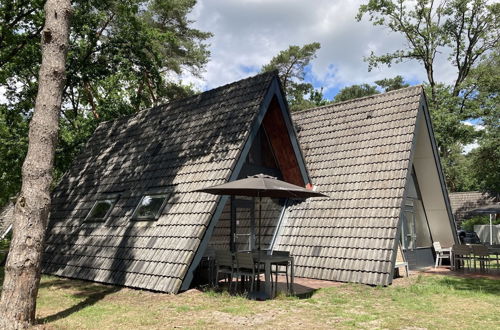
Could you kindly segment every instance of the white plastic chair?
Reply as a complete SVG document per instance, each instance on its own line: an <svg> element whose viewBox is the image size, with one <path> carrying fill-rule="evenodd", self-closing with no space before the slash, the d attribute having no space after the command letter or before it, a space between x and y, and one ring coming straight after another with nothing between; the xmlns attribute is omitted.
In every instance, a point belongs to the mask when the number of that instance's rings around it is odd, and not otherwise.
<svg viewBox="0 0 500 330"><path fill-rule="evenodd" d="M434 249L436 253L436 257L435 268L442 265L442 260L445 259L449 259L451 264L450 256L450 252L448 249L444 250L441 246L440 242L434 242L433 245Z"/></svg>

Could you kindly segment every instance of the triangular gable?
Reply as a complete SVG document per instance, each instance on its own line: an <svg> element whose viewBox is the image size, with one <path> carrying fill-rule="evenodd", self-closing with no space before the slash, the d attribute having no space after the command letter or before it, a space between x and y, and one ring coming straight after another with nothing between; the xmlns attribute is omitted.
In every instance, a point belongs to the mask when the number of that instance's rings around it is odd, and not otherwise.
<svg viewBox="0 0 500 330"><path fill-rule="evenodd" d="M398 229L413 141L416 120L422 91L420 87L413 87L392 92L334 104L293 114L311 178L320 192L327 194L331 198L315 198L290 207L287 212L275 248L290 251L294 257L296 275L303 277L378 285L391 284L398 240Z"/></svg>
<svg viewBox="0 0 500 330"><path fill-rule="evenodd" d="M249 174L258 174L242 172L245 167L248 157L247 157L260 133L264 130L273 153L274 158L278 166L282 180L302 186L310 185L310 180L294 128L292 122L289 110L277 76L271 83L263 102L261 103L259 112L254 121L248 137L229 178L227 181L232 181L242 177L242 173ZM225 196L219 200L217 208L198 248L198 250L184 279L181 290L188 289L194 276L194 272L198 266L214 233L214 229L223 213L227 212L229 198Z"/></svg>
<svg viewBox="0 0 500 330"><path fill-rule="evenodd" d="M425 177L419 188L427 207L430 229L434 239L440 239L448 246L457 241L443 178L426 103L422 88L417 86L396 91L335 104L298 113L293 116L299 132L299 139L305 151L305 156L312 179L320 191L329 195L332 199L315 199L292 206L289 210L274 248L288 250L295 256L296 274L304 277L379 285L391 284L397 256L406 196L411 189L412 169L416 169L416 177Z"/></svg>
<svg viewBox="0 0 500 330"><path fill-rule="evenodd" d="M454 220L439 156L435 140L430 116L426 99L424 93L422 93L415 129L414 140L412 151L410 169L414 170L420 192L428 223L432 239L436 242L440 242L443 247L450 247L458 242Z"/></svg>
<svg viewBox="0 0 500 330"><path fill-rule="evenodd" d="M408 267L413 270L434 265L433 242L439 242L444 247L450 247L457 242L456 228L454 222L444 178L426 100L425 93L421 90L413 133L412 146L410 152L410 159L406 175L406 182L397 231L394 250L403 249ZM389 279L392 283L393 274L396 268L392 267L392 272ZM396 262L394 254L392 264Z"/></svg>

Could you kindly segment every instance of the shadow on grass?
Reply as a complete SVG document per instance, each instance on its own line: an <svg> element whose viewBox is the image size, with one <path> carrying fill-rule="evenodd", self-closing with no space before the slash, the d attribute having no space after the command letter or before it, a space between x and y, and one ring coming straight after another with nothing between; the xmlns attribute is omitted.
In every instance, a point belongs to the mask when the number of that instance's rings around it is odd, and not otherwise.
<svg viewBox="0 0 500 330"><path fill-rule="evenodd" d="M2 290L3 283L4 277L4 267L2 266L0 266L0 293Z"/></svg>
<svg viewBox="0 0 500 330"><path fill-rule="evenodd" d="M122 289L122 287L98 285L82 281L68 280L66 279L54 278L40 284L40 288L72 289L76 291L72 296L85 299L75 305L54 314L36 320L37 324L43 324L53 322L67 317L85 308L93 305L108 295L116 292Z"/></svg>
<svg viewBox="0 0 500 330"><path fill-rule="evenodd" d="M197 287L200 291L213 295L221 294L226 294L230 295L235 296L245 297L252 300L256 300L248 297L249 293L247 290L248 288L244 289L240 286L238 286L236 292L233 287L233 290L229 290L228 284L224 282L215 287L207 285L201 285ZM294 294L288 296L299 299L309 299L319 290L295 283L294 284ZM278 289L277 296L282 297L287 297L286 289L286 285L283 283L278 283Z"/></svg>
<svg viewBox="0 0 500 330"><path fill-rule="evenodd" d="M447 277L442 279L438 280L438 283L451 287L456 290L463 291L467 291L477 293L483 293L496 295L500 295L500 281L496 279L472 278Z"/></svg>

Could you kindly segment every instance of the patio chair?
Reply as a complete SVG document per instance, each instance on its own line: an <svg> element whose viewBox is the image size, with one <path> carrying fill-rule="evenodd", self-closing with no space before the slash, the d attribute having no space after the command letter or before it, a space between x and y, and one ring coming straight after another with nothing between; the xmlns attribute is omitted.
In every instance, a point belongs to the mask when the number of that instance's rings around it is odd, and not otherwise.
<svg viewBox="0 0 500 330"><path fill-rule="evenodd" d="M490 266L490 253L487 247L483 245L479 244L473 244L471 245L474 261L474 269L475 267L475 262L479 260L479 264L480 270L486 271L486 268Z"/></svg>
<svg viewBox="0 0 500 330"><path fill-rule="evenodd" d="M451 262L449 250L444 250L441 246L440 242L434 242L433 245L434 249L436 253L436 259L434 268L438 268L437 267L442 265L442 261L443 259L447 259L450 260L450 265L451 263Z"/></svg>
<svg viewBox="0 0 500 330"><path fill-rule="evenodd" d="M256 264L252 253L246 252L237 252L235 255L236 266L236 270L233 274L237 277L248 277L250 280L250 291L254 291L253 290L257 275L258 276L265 271L264 270L256 267Z"/></svg>
<svg viewBox="0 0 500 330"><path fill-rule="evenodd" d="M235 266L232 253L230 251L222 250L215 250L216 275L215 281L217 286L219 285L219 274L224 274L229 280L229 289L231 289L232 280L234 276Z"/></svg>
<svg viewBox="0 0 500 330"><path fill-rule="evenodd" d="M467 263L467 267L470 271L471 263L471 262L473 258L472 254L472 250L470 246L466 245L459 244L455 244L452 248L452 251L454 262L459 264L459 266L462 261L464 265L464 268Z"/></svg>
<svg viewBox="0 0 500 330"><path fill-rule="evenodd" d="M291 286L291 282L289 279L289 269L291 266L291 262L289 261L286 261L282 262L274 263L275 269L271 272L273 272L275 276L275 280L273 283L274 294L277 295L278 277L280 275L284 275L286 279L286 284L287 294L291 294L292 290ZM272 254L274 256L279 256L290 257L290 252L288 251L273 251Z"/></svg>

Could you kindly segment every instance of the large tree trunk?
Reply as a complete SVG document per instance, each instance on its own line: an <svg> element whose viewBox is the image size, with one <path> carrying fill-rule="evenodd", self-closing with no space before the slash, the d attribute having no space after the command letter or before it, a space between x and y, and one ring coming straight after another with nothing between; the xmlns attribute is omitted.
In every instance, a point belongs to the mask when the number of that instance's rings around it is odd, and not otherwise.
<svg viewBox="0 0 500 330"><path fill-rule="evenodd" d="M51 199L50 194L54 156L57 140L59 119L65 75L66 56L68 45L69 23L71 8L70 0L47 0L45 7L45 23L41 39L42 57L38 83L38 92L33 117L30 124L28 152L22 168L22 189L15 205L13 238L5 270L5 276L0 304L0 328L13 329L26 327L34 323L36 302L40 277L41 258Z"/></svg>

